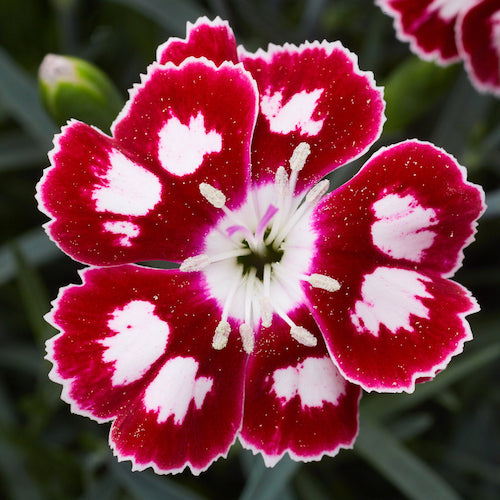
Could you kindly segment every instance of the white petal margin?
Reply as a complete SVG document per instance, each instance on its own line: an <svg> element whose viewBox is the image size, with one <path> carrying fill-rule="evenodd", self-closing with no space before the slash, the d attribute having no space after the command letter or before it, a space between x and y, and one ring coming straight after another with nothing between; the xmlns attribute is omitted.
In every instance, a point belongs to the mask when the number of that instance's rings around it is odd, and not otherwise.
<svg viewBox="0 0 500 500"><path fill-rule="evenodd" d="M102 178L102 185L96 185L92 193L92 198L95 202L96 210L100 212L111 212L116 214L142 216L147 214L161 199L162 186L158 178L154 174L130 160L122 153L117 150L112 150L109 154L110 167Z"/></svg>
<svg viewBox="0 0 500 500"><path fill-rule="evenodd" d="M158 358L164 353L168 340L170 330L168 324L154 314L155 306L148 301L135 300L112 312L112 317L108 322L108 327L117 334L100 341L106 348L102 355L103 361L114 363L114 372L112 378L113 386L128 384L141 378Z"/></svg>
<svg viewBox="0 0 500 500"><path fill-rule="evenodd" d="M424 252L432 246L437 233L428 229L437 223L436 213L433 209L422 207L414 197L410 195L400 196L396 194L387 194L373 204L372 209L377 220L372 225L371 232L373 243L383 252L395 259L405 259L415 262L420 262L424 256Z"/></svg>
<svg viewBox="0 0 500 500"><path fill-rule="evenodd" d="M167 361L153 381L147 388L144 395L143 402L147 410L157 411L157 423L165 423L171 415L176 425L181 425L186 417L191 401L194 401L195 408L199 410L202 406L206 396L213 386L213 379L209 377L196 377L199 365L195 358L178 356Z"/></svg>
<svg viewBox="0 0 500 500"><path fill-rule="evenodd" d="M337 405L340 396L345 395L346 382L337 369L329 357L318 358L310 357L297 365L275 370L273 374L273 384L272 389L283 405L285 405L298 394L302 408L312 407L321 408L325 402Z"/></svg>
<svg viewBox="0 0 500 500"><path fill-rule="evenodd" d="M196 116L191 116L188 124L181 123L177 117L171 117L159 131L159 135L158 156L161 164L169 173L180 177L194 173L202 164L206 154L221 152L222 146L222 135L214 130L207 131L205 127L203 115L200 110Z"/></svg>
<svg viewBox="0 0 500 500"><path fill-rule="evenodd" d="M351 321L360 333L367 331L377 338L382 324L394 334L401 328L411 332L412 328L410 324L411 316L429 319L429 309L421 303L421 298L430 298L434 297L427 291L425 284L430 279L414 271L400 268L378 267L373 273L365 275L361 288L362 300L355 301L354 312L350 312Z"/></svg>

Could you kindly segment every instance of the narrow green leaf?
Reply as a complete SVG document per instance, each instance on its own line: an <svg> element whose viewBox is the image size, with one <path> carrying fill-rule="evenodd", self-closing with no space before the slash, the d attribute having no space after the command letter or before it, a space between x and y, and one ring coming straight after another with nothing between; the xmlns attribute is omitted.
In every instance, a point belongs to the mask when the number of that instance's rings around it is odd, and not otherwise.
<svg viewBox="0 0 500 500"><path fill-rule="evenodd" d="M148 17L169 31L177 35L185 36L186 21L195 21L199 16L207 15L206 11L195 2L191 0L171 0L167 1L161 0L107 0L109 1L127 6Z"/></svg>
<svg viewBox="0 0 500 500"><path fill-rule="evenodd" d="M358 454L382 474L397 488L409 498L415 500L456 500L460 498L446 482L428 466L394 439L383 427L365 417L361 421L360 432L354 449Z"/></svg>
<svg viewBox="0 0 500 500"><path fill-rule="evenodd" d="M37 86L34 81L26 73L10 56L1 46L0 49L0 99L4 108L8 111L41 146L45 151L51 148L53 136L57 131L57 127L44 110L39 100Z"/></svg>
<svg viewBox="0 0 500 500"><path fill-rule="evenodd" d="M416 406L425 400L434 396L440 393L451 384L470 374L475 372L500 357L500 345L490 345L476 352L455 360L449 367L435 377L435 379L429 382L417 385L414 394L378 394L361 402L361 413L372 418L381 419Z"/></svg>
<svg viewBox="0 0 500 500"><path fill-rule="evenodd" d="M123 464L112 461L111 468L118 482L137 500L201 500L202 497L174 481L163 476L158 476L150 473L150 471L138 472L130 472L130 464Z"/></svg>
<svg viewBox="0 0 500 500"><path fill-rule="evenodd" d="M251 500L255 499L264 500L271 500L277 498L283 498L283 491L302 463L294 461L285 455L274 468L266 468L261 457L256 457L251 472L244 489L239 500Z"/></svg>
<svg viewBox="0 0 500 500"><path fill-rule="evenodd" d="M50 261L63 255L62 253L44 232L42 228L37 228L27 232L15 240L15 243L25 257L27 263L33 266L41 265ZM0 285L4 284L15 277L17 273L17 265L9 243L5 244L0 247Z"/></svg>

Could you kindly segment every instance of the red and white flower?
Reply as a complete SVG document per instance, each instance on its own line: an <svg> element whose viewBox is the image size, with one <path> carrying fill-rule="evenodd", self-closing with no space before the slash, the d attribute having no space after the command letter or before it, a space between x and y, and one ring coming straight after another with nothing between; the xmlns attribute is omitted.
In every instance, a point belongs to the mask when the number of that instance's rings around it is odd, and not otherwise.
<svg viewBox="0 0 500 500"><path fill-rule="evenodd" d="M357 433L360 389L393 392L412 391L416 382L443 369L471 336L465 315L478 310L475 300L459 285L448 279L461 264L462 250L473 238L476 220L484 208L482 190L466 181L464 168L443 151L425 142L409 141L378 151L352 180L329 195L326 174L364 153L380 134L385 115L383 97L371 74L359 70L355 57L338 43L319 42L270 47L252 54L237 46L227 22L202 19L189 26L186 40L171 39L159 47L157 57L112 126L112 138L85 124L72 120L56 138L51 162L38 187L39 206L51 219L46 228L53 240L70 256L91 266L82 272L82 284L62 288L47 319L62 332L48 342L48 359L54 364L50 377L63 385L62 397L76 412L101 422L113 420L109 442L119 459L131 459L136 470L151 466L158 472L178 472L189 466L195 474L205 469L238 438L245 447L262 454L267 465L274 465L287 451L293 459L310 461L352 446ZM181 264L178 269L160 269L144 261L169 261Z"/></svg>
<svg viewBox="0 0 500 500"><path fill-rule="evenodd" d="M475 87L482 92L489 92L500 96L500 0L375 0L382 10L393 17L397 35L400 40L409 42L413 52L425 59L434 60L439 64L443 65L462 60Z"/></svg>

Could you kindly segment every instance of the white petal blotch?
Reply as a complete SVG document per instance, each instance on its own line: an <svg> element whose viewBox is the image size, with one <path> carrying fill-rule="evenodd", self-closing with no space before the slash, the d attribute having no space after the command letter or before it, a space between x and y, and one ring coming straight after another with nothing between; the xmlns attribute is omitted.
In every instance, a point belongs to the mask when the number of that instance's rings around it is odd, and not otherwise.
<svg viewBox="0 0 500 500"><path fill-rule="evenodd" d="M336 405L340 396L345 394L346 386L345 380L340 374L330 358L328 357L319 358L309 357L299 364L276 370L273 374L273 390L278 398L286 404L293 398L298 395L301 401L301 407L314 407L319 408L323 406L325 402Z"/></svg>
<svg viewBox="0 0 500 500"><path fill-rule="evenodd" d="M125 307L116 309L112 314L112 318L108 322L108 328L117 333L100 341L106 348L102 356L104 361L114 363L114 372L112 378L112 385L119 385L128 384L141 378L157 359L164 353L168 339L170 329L167 323L156 316L154 312L155 306L147 301L135 300L128 303Z"/></svg>
<svg viewBox="0 0 500 500"><path fill-rule="evenodd" d="M157 419L158 423L166 422L170 416L174 416L173 420L176 425L181 425L186 417L191 401L193 401L196 409L201 408L208 393L212 389L213 379L209 377L196 377L199 365L195 358L178 356L167 361L153 381L146 390L143 401L146 409L158 412Z"/></svg>
<svg viewBox="0 0 500 500"><path fill-rule="evenodd" d="M413 331L410 322L411 316L429 319L429 309L422 303L421 298L432 298L433 296L428 293L424 282L430 279L414 271L405 269L384 267L379 267L372 273L364 276L364 280L361 287L362 300L357 301L354 308L354 312L350 313L351 320L358 331L366 330L377 337L382 324L393 333L402 328L408 331Z"/></svg>

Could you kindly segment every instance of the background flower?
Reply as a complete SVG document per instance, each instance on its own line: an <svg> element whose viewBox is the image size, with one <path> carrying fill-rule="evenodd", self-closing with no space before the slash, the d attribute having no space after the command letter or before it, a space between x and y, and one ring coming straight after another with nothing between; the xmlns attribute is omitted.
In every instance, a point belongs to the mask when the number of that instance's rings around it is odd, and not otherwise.
<svg viewBox="0 0 500 500"><path fill-rule="evenodd" d="M215 498L244 495L249 498L274 492L305 498L323 493L326 498L336 495L346 498L398 497L429 498L429 490L442 499L452 494L472 498L497 498L497 486L495 466L498 447L498 388L491 381L498 379L498 251L498 207L495 191L498 187L498 106L494 99L476 93L457 65L441 69L409 57L407 47L394 41L392 21L370 2L356 0L320 3L242 2L166 2L162 9L155 10L154 2L69 2L48 4L39 0L0 4L1 78L1 182L2 240L15 242L19 251L4 243L0 254L2 351L0 357L2 379L1 492L7 498L100 498L152 498L178 495L182 498ZM156 46L171 35L184 36L185 22L203 15L229 17L239 40L252 50L267 44L308 39L339 39L360 56L360 67L374 71L378 82L385 85L388 121L380 144L396 142L407 137L418 137L440 145L468 167L470 179L485 186L490 208L482 220L477 242L466 251L465 266L456 279L472 290L483 308L481 313L470 318L476 338L436 381L418 386L414 395L365 395L361 407L361 433L354 451L320 463L300 466L285 460L272 469L264 470L261 461L237 449L193 482L189 476L177 476L174 481L145 472L128 473L129 466L115 466L107 445L105 427L74 416L59 400L59 387L46 379L50 364L42 361L44 340L54 334L40 318L49 310L49 301L65 283L77 282L76 266L51 244L36 229L47 219L36 211L32 197L56 129L41 110L34 86L38 66L46 53L69 53L91 60L107 72L120 89L123 97L154 57ZM336 187L360 167L360 161L334 175L331 182Z"/></svg>
<svg viewBox="0 0 500 500"><path fill-rule="evenodd" d="M403 41L409 41L412 51L424 59L434 60L439 64L445 65L461 60L465 61L465 66L473 84L480 91L500 95L500 2L496 0L375 0L382 10L394 18L394 24L398 38Z"/></svg>

